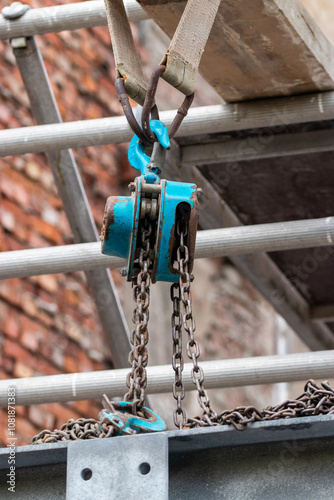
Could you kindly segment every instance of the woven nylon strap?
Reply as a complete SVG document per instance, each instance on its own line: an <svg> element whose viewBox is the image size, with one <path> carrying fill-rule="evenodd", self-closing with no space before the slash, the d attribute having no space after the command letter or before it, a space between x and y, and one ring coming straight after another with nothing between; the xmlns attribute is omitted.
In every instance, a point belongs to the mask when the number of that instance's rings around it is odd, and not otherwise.
<svg viewBox="0 0 334 500"><path fill-rule="evenodd" d="M105 0L105 4L109 29L115 61L116 69L116 78L121 76L124 80L124 87L128 96L135 100L138 104L143 105L145 98L147 88L147 84L143 72L140 60L136 50L125 8L122 0Z"/></svg>
<svg viewBox="0 0 334 500"><path fill-rule="evenodd" d="M186 95L191 95L195 89L195 82L199 64L220 4L220 0L188 0L187 4L169 47L161 63L167 67L162 77L170 84ZM124 80L124 86L127 94L139 104L143 104L147 88L139 57L136 51L130 27L124 6L123 0L105 0L108 22L116 65L117 76L122 76Z"/></svg>

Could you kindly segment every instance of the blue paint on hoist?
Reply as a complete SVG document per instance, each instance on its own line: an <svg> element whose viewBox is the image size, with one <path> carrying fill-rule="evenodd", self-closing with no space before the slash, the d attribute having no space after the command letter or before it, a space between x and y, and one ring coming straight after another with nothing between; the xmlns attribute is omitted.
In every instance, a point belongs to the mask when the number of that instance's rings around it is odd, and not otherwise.
<svg viewBox="0 0 334 500"><path fill-rule="evenodd" d="M133 406L133 402L119 401L121 402L113 402L114 411L111 411L104 409L99 413L99 419L102 423L110 423L114 428L118 430L118 436L126 434L133 434L133 431L141 433L155 432L159 432L167 430L166 424L161 417L148 408L143 407L141 411L147 417L145 418L132 414Z"/></svg>
<svg viewBox="0 0 334 500"><path fill-rule="evenodd" d="M176 223L181 217L186 223L187 243L190 255L190 271L192 266L198 217L197 185L188 183L160 180L158 175L163 167L165 150L170 148L170 143L166 126L158 120L151 120L150 125L159 142L154 144L151 158L146 154L144 146L135 135L131 141L128 155L130 163L135 169L140 170L141 174L131 185L132 195L127 197L121 196L108 198L106 206L102 234L102 250L104 254L116 256L127 259L128 263L126 275L129 281L135 276L138 271L136 260L138 245L138 234L141 221L146 217L150 218L155 229L154 238L154 257L152 267L150 271L152 282L160 281L175 282L179 280L179 274L173 266L177 242Z"/></svg>

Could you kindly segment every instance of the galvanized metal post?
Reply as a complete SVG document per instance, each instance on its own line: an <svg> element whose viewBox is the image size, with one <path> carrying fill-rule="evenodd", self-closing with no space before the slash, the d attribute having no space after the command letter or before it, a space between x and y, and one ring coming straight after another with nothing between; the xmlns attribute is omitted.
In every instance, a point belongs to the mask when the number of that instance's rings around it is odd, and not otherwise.
<svg viewBox="0 0 334 500"><path fill-rule="evenodd" d="M190 109L186 117L174 137L189 137L199 135L278 126L332 120L334 116L334 91L289 97L271 98L248 102L233 104L203 106ZM75 148L90 145L100 145L114 143L123 143L131 140L133 133L124 116L103 118L45 125L38 127L24 127L0 131L0 156L53 150L59 148ZM292 142L284 138L278 139L274 138L272 149L277 151L280 155L284 155L283 142L290 154L294 151L327 151L331 148L328 132L320 135L315 131L300 135L294 147ZM223 149L222 145L209 154L206 148L202 151L196 151L202 164L204 156L212 163L212 155L216 154L219 161L223 157L231 158L231 146L229 142ZM177 110L169 110L160 112L160 118L169 128L175 116ZM194 153L194 146L186 146L184 157L186 163L192 162ZM241 155L242 159L253 158L255 153ZM264 155L272 155L275 151L269 153L270 146L264 149ZM305 138L311 145L302 145ZM321 112L318 104L320 97L322 104Z"/></svg>
<svg viewBox="0 0 334 500"><path fill-rule="evenodd" d="M63 149L48 151L47 155L62 202L73 233L78 242L89 242L99 240L95 224L72 151ZM86 271L87 281L93 295L112 355L115 367L122 367L127 366L128 355L130 348L128 337L128 328L109 269L108 270ZM30 101L33 114L38 124L61 123L62 121L41 55L34 38L23 38L20 47L14 41L14 52L22 78L24 82Z"/></svg>

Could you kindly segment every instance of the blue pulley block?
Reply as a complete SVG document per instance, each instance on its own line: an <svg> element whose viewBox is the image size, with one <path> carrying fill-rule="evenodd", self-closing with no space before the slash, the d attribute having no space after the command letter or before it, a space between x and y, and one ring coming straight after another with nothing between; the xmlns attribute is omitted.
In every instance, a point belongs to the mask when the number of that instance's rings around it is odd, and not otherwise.
<svg viewBox="0 0 334 500"><path fill-rule="evenodd" d="M189 250L189 259L188 268L191 273L193 263L198 216L197 186L194 184L160 180L158 176L163 165L165 151L169 146L169 140L166 125L156 120L151 120L150 124L160 143L154 143L153 152L151 158L145 154L144 146L135 135L132 139L129 150L129 160L132 166L141 171L141 176L136 178L131 185L131 196L109 197L107 201L101 237L102 243L102 253L127 259L127 278L130 282L138 273L139 267L136 261L140 226L145 217L150 217L154 231L152 239L153 253L153 263L150 271L152 282L160 281L175 282L179 280L179 274L172 264L175 260L178 241L176 230L177 221L182 219L186 225L186 244Z"/></svg>

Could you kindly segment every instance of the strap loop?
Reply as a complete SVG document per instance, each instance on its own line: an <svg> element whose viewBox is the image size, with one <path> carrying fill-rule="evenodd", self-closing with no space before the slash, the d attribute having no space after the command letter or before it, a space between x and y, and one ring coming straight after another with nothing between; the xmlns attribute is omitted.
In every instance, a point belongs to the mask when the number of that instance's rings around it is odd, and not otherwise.
<svg viewBox="0 0 334 500"><path fill-rule="evenodd" d="M164 73L167 67L160 64L153 73L150 80L142 112L142 131L148 141L154 142L158 141L150 126L150 113L153 114L157 108L154 101L159 79ZM175 117L169 129L169 139L173 138L184 118L186 116L194 98L194 92L193 94L186 96Z"/></svg>

